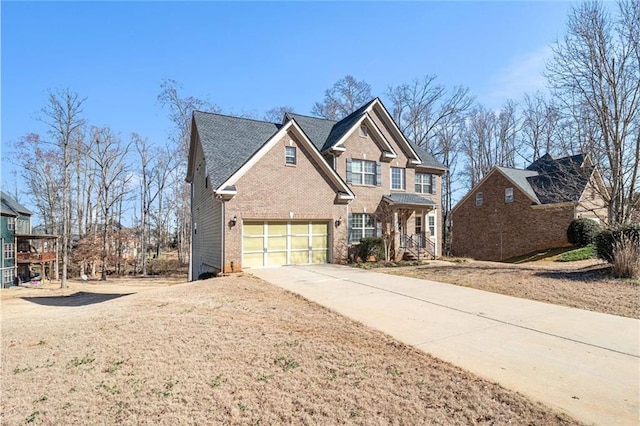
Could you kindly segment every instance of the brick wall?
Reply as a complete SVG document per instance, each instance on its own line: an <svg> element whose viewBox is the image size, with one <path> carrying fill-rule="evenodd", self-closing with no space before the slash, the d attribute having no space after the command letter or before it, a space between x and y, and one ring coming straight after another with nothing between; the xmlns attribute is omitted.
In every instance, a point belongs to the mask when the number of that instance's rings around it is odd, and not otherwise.
<svg viewBox="0 0 640 426"><path fill-rule="evenodd" d="M543 206L534 206L532 200L516 187L498 171L494 170L489 177L455 208L453 215L453 232L452 249L455 256L468 257L483 260L501 260L538 250L568 245L566 230L575 216L575 208L573 204L566 204L553 207ZM505 203L505 188L514 188L514 203ZM476 206L476 192L483 192L483 206Z"/></svg>
<svg viewBox="0 0 640 426"><path fill-rule="evenodd" d="M330 224L329 228L332 235L333 256L330 260L335 262L346 258L346 215L347 209L346 204L336 204L336 189L319 170L319 165L314 162L305 146L300 144L292 134L287 134L267 153L236 183L237 195L225 204L225 269L230 271L230 262L234 262L234 270L242 269L242 222L251 219L277 220L327 220ZM297 160L296 165L285 165L285 146L296 146ZM237 219L237 225L229 228L228 223L235 215ZM342 216L343 220L342 226L334 227L334 221Z"/></svg>

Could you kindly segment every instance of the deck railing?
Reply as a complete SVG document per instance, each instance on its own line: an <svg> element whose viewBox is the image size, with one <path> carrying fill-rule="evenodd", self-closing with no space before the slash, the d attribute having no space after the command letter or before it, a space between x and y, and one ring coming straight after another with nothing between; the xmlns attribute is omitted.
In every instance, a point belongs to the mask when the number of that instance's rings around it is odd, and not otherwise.
<svg viewBox="0 0 640 426"><path fill-rule="evenodd" d="M38 263L52 261L56 260L56 252L45 252L43 253L17 253L17 263Z"/></svg>

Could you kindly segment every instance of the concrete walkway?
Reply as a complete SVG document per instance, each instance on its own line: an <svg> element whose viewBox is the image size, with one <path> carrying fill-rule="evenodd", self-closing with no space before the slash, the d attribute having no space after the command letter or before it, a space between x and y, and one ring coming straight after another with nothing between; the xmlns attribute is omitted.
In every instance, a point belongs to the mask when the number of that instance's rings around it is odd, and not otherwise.
<svg viewBox="0 0 640 426"><path fill-rule="evenodd" d="M640 425L640 320L631 319L532 301L437 282L395 276L336 265L314 265L252 270L252 274L383 332L426 352L566 413L586 423L605 425Z"/></svg>

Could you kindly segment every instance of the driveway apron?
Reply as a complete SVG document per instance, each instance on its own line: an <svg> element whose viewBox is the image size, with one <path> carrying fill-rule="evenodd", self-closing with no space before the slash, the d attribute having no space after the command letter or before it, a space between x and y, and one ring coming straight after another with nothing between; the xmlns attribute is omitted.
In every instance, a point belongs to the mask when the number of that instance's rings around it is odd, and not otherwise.
<svg viewBox="0 0 640 426"><path fill-rule="evenodd" d="M522 299L431 281L390 275L337 265L312 265L250 270L254 275L394 337L423 351L525 395L587 423L607 425L640 425L640 320L632 319Z"/></svg>

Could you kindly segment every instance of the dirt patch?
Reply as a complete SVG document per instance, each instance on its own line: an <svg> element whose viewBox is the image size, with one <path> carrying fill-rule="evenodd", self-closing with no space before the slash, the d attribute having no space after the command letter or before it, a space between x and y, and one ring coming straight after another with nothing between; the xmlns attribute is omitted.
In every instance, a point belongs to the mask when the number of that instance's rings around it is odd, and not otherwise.
<svg viewBox="0 0 640 426"><path fill-rule="evenodd" d="M21 297L2 298L2 424L87 424L87 420L109 424L417 424L575 424L573 420L488 381L479 378L308 301L252 277L234 276L178 285L160 284L161 288L140 290L139 284L111 286L110 296L93 303L58 303L64 295L35 296L57 298L58 302L44 303Z"/></svg>
<svg viewBox="0 0 640 426"><path fill-rule="evenodd" d="M382 272L448 283L528 299L632 318L640 318L640 280L612 279L608 273L608 264L595 260L591 260L563 263L559 262L543 261L516 265L500 263L468 260L462 263L435 261L423 266L408 268L391 268L381 269Z"/></svg>

